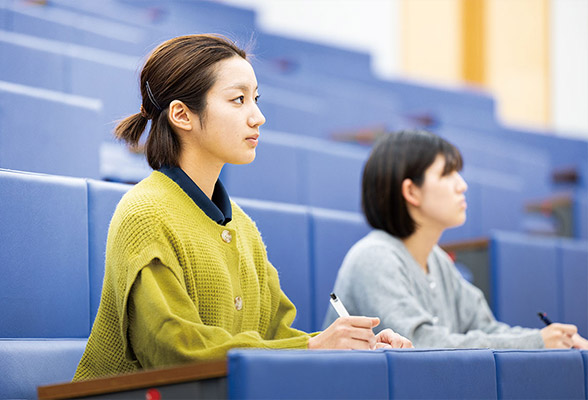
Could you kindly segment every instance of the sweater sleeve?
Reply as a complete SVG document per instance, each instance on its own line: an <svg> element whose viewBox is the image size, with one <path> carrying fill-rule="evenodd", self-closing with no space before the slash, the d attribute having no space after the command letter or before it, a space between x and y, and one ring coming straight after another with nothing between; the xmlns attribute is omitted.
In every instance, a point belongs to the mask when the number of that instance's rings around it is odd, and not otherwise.
<svg viewBox="0 0 588 400"><path fill-rule="evenodd" d="M412 283L403 266L401 258L386 246L371 246L349 260L350 265L342 279L351 282L352 297L362 315L377 316L382 320L378 329L389 328L410 339L416 347L439 347L456 348L477 347L500 348L508 347L519 348L542 347L542 341L536 332L506 333L486 333L474 324L471 330L464 332L452 332L448 327L437 324L433 315L422 306L411 289ZM464 304L470 304L478 318L487 318L487 304L467 290L460 300Z"/></svg>
<svg viewBox="0 0 588 400"><path fill-rule="evenodd" d="M485 347L502 348L543 348L544 344L539 330L509 325L496 320L481 290L465 280L459 273L452 260L443 252L438 249L442 263L444 263L455 294L456 303L455 305L459 323L459 332L478 337L473 343L487 343Z"/></svg>
<svg viewBox="0 0 588 400"><path fill-rule="evenodd" d="M263 339L257 331L247 331L232 335L223 328L205 325L201 320L197 309L184 289L171 270L155 260L141 270L131 290L128 302L128 313L129 321L128 336L132 352L143 368L167 365L173 365L192 361L217 359L224 358L230 348L307 348L309 335L301 335L273 340Z"/></svg>

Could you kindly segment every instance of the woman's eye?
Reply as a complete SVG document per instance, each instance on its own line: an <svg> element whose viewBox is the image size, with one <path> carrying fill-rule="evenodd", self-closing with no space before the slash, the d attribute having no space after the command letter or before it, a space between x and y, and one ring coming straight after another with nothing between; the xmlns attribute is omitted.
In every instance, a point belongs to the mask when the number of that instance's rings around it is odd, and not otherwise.
<svg viewBox="0 0 588 400"><path fill-rule="evenodd" d="M257 95L257 97L256 95L254 99L256 104L257 103L258 103L260 96L261 95Z"/></svg>
<svg viewBox="0 0 588 400"><path fill-rule="evenodd" d="M239 104L243 104L244 100L244 96L242 96L244 95L240 96L234 99L233 101L239 103Z"/></svg>

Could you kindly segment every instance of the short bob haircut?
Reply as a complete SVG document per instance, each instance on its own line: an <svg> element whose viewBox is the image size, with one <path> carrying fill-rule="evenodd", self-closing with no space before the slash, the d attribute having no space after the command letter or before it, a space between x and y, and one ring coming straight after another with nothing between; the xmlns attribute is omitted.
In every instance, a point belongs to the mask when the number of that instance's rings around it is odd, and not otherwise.
<svg viewBox="0 0 588 400"><path fill-rule="evenodd" d="M407 205L402 193L402 182L407 178L412 180L418 187L424 183L424 173L434 161L438 155L442 155L445 159L444 175L461 170L463 165L463 159L458 149L447 141L429 132L421 130L408 130L388 134L379 139L374 146L364 168L362 183L362 207L368 222L373 228L383 230L394 236L402 239L408 237L414 233L417 227L416 223L411 217L408 211Z"/></svg>

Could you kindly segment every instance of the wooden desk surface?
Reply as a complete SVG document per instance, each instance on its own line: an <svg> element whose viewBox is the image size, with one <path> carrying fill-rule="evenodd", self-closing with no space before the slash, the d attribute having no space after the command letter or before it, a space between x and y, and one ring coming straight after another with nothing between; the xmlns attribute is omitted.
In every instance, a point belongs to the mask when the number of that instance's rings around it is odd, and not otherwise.
<svg viewBox="0 0 588 400"><path fill-rule="evenodd" d="M156 369L121 375L84 381L42 386L38 388L38 399L68 399L99 395L124 391L196 381L201 381L226 377L227 373L227 365L226 360L218 360L184 365L175 367Z"/></svg>

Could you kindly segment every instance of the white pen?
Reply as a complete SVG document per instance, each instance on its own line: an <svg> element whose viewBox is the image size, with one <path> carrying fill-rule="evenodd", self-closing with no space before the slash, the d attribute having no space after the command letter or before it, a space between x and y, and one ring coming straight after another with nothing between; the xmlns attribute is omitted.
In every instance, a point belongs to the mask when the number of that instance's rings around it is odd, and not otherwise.
<svg viewBox="0 0 588 400"><path fill-rule="evenodd" d="M336 293L331 293L330 296L330 302L339 316L340 317L348 317L350 316L348 312L342 303L339 299L335 294Z"/></svg>

